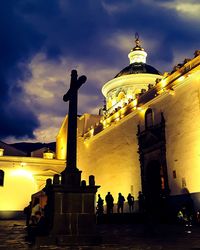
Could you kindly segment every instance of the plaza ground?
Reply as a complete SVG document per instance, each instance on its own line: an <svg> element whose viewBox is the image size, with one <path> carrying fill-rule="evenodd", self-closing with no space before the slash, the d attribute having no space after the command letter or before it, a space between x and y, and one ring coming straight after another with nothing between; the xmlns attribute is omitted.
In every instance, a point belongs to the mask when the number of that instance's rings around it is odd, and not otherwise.
<svg viewBox="0 0 200 250"><path fill-rule="evenodd" d="M97 226L97 230L99 234L102 238L102 243L98 246L74 246L70 247L46 246L32 246L25 242L26 229L24 220L0 220L0 250L25 249L45 249L52 250L50 249L91 250L109 249L108 250L116 249L139 250L167 250L165 249L174 250L200 250L200 226L192 226L191 228L179 225L173 224L162 224L151 227L150 225L140 224L142 223L134 224L102 224Z"/></svg>

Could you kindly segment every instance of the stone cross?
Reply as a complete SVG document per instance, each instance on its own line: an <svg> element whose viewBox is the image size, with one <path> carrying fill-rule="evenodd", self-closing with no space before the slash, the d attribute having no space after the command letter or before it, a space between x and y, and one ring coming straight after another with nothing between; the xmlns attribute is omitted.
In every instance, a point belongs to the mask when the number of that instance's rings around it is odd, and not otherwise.
<svg viewBox="0 0 200 250"><path fill-rule="evenodd" d="M67 160L66 167L64 171L69 172L74 172L78 171L76 162L77 160L77 100L78 90L81 86L82 84L86 82L87 78L83 75L78 78L77 71L72 69L71 73L71 77L70 88L66 94L63 97L64 102L68 102L69 100L68 120L68 124L67 149Z"/></svg>
<svg viewBox="0 0 200 250"><path fill-rule="evenodd" d="M81 180L81 171L79 171L76 165L77 133L77 98L78 90L82 84L86 82L86 76L80 76L78 79L77 70L72 70L70 88L63 98L65 102L69 101L68 122L67 154L67 161L65 170L61 174L61 184L59 179L60 175L55 175L53 181L53 185L49 180L46 186L47 204L45 214L49 224L49 235L42 237L42 244L49 245L65 246L90 245L99 245L101 240L97 234L95 229L96 225L95 208L95 195L99 186L95 186L94 175L89 175L89 185L86 185L86 181ZM35 244L39 244L40 236Z"/></svg>

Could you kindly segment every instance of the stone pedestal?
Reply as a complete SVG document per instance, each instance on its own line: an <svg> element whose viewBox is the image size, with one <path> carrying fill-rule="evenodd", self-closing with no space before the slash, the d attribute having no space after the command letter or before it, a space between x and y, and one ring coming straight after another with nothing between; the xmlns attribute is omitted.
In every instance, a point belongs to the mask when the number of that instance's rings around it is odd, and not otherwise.
<svg viewBox="0 0 200 250"><path fill-rule="evenodd" d="M69 171L64 170L61 174L61 184L62 184L67 187L80 187L81 183L81 175L82 171L79 171L76 167L75 171L71 171L67 170Z"/></svg>
<svg viewBox="0 0 200 250"><path fill-rule="evenodd" d="M69 183L58 184L58 179L56 178L55 184L50 185L47 190L48 201L46 209L46 216L49 222L49 235L45 237L37 237L36 244L39 245L80 245L95 245L100 243L100 238L97 236L96 231L95 199L95 195L99 186L95 186L94 183L90 181L90 185L86 186L84 181L82 181L83 186L82 184L77 185L77 182L72 182L69 180ZM69 175L64 175L67 176L65 180L69 179L72 173L69 173ZM76 174L80 176L80 171ZM76 179L76 177L72 176Z"/></svg>

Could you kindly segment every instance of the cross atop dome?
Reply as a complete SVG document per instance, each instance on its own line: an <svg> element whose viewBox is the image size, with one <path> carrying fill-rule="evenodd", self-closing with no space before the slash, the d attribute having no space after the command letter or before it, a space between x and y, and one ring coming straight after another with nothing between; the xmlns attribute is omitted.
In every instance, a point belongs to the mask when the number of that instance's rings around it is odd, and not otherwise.
<svg viewBox="0 0 200 250"><path fill-rule="evenodd" d="M142 49L140 38L139 40L139 35L136 31L135 36L135 42L136 46L132 49L131 50L129 54L128 55L130 62L130 64L135 63L146 63L146 60L147 54L143 48Z"/></svg>
<svg viewBox="0 0 200 250"><path fill-rule="evenodd" d="M144 51L144 50L141 46L141 41L139 39L139 35L136 31L135 36L135 42L136 46L130 51L136 50L140 50Z"/></svg>
<svg viewBox="0 0 200 250"><path fill-rule="evenodd" d="M137 31L135 34L135 39L138 40L139 40L139 35Z"/></svg>

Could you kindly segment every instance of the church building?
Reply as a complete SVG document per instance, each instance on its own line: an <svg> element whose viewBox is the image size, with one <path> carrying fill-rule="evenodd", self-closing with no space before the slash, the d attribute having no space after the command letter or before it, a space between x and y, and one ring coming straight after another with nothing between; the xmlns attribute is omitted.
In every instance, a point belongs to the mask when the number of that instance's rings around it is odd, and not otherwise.
<svg viewBox="0 0 200 250"><path fill-rule="evenodd" d="M96 115L87 113L77 117L78 124L77 137L77 168L82 171L82 177L87 183L90 175L95 175L96 184L102 186L97 190L104 200L108 191L114 196L114 201L116 204L119 192L126 198L130 192L137 200L139 191L143 192L144 196L148 198L168 198L178 209L184 202L185 198L190 197L194 203L196 209L200 209L200 81L200 50L195 51L194 56L190 59L186 59L181 63L175 66L171 72L162 74L152 66L146 63L147 53L143 48L138 36L136 36L135 45L128 55L130 64L119 72L115 77L104 84L102 90L106 103L100 114ZM43 158L33 157L42 152L37 152L31 157L20 155L15 152L11 155L4 155L8 147L3 144L0 145L0 217L11 217L28 205L32 194L38 192L44 188L46 179L62 172L66 166L67 129L68 117L66 116L56 138L56 157L50 157L48 151Z"/></svg>
<svg viewBox="0 0 200 250"><path fill-rule="evenodd" d="M119 72L115 77L104 84L102 88L102 92L106 100L106 104L100 115L84 114L78 118L78 167L82 172L82 178L87 180L89 175L93 174L96 179L96 183L102 187L98 191L104 198L108 191L113 195L116 204L119 191L126 197L130 193L137 199L139 191L151 196L169 197L174 202L178 204L183 200L185 196L190 196L194 202L196 208L200 208L200 89L200 50L195 51L193 58L187 59L175 66L171 72L162 74L152 66L146 63L147 54L137 36L135 42L135 46L128 55L130 64ZM57 159L66 159L67 119L66 115L57 137Z"/></svg>

